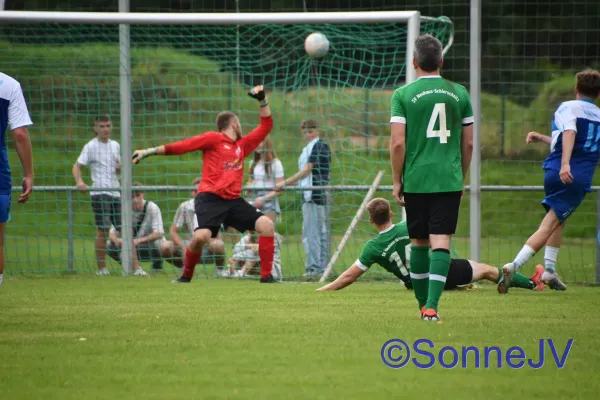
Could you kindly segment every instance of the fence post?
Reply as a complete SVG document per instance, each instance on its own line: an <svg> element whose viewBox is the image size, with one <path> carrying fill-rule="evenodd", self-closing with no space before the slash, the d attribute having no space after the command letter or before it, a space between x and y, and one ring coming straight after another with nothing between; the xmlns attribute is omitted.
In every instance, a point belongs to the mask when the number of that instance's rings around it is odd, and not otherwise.
<svg viewBox="0 0 600 400"><path fill-rule="evenodd" d="M596 189L597 205L597 213L596 211L597 219L597 235L596 240L597 238L596 245L596 283L600 285L600 189Z"/></svg>
<svg viewBox="0 0 600 400"><path fill-rule="evenodd" d="M73 198L73 193L71 190L67 190L68 208L68 272L71 273L74 271L74 234L73 229L74 221Z"/></svg>
<svg viewBox="0 0 600 400"><path fill-rule="evenodd" d="M328 189L326 192L326 217L327 241L326 245L327 253L327 260L331 259L332 230L331 227L332 223L331 219L332 201L332 197L331 193Z"/></svg>
<svg viewBox="0 0 600 400"><path fill-rule="evenodd" d="M119 24L119 50L120 56L119 63L120 81L119 79L120 106L121 152L121 174L122 178L121 187L121 232L122 242L121 261L124 273L126 275L130 274L132 270L133 235L132 228L132 199L131 195L132 189L132 164L131 160L132 148L132 91L130 26L125 24ZM129 0L119 0L119 13L128 13L130 10L130 4Z"/></svg>
<svg viewBox="0 0 600 400"><path fill-rule="evenodd" d="M365 92L364 105L364 113L363 111L364 119L364 131L365 141L366 153L370 155L370 141L369 143L370 135L369 112L370 91L365 89L364 94Z"/></svg>

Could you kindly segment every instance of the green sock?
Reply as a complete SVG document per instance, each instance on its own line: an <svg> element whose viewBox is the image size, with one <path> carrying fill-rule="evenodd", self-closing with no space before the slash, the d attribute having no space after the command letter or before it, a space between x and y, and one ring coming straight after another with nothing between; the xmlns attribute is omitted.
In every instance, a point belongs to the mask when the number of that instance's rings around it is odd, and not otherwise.
<svg viewBox="0 0 600 400"><path fill-rule="evenodd" d="M515 273L513 279L511 283L511 287L516 287L528 289L532 289L535 288L535 285L530 279L523 275L519 273ZM498 278L496 283L499 283L498 282L502 276L502 269L497 267L496 268L498 269L499 273Z"/></svg>
<svg viewBox="0 0 600 400"><path fill-rule="evenodd" d="M527 277L519 273L515 273L513 279L511 283L511 287L516 287L528 289L532 289L535 288L535 284Z"/></svg>
<svg viewBox="0 0 600 400"><path fill-rule="evenodd" d="M426 309L434 309L436 312L438 308L438 303L444 289L449 269L451 258L449 251L445 249L434 249L431 254L430 271Z"/></svg>
<svg viewBox="0 0 600 400"><path fill-rule="evenodd" d="M429 251L429 247L411 246L411 255L410 260L411 268L410 272L413 289L419 305L419 310L425 305L427 301L429 281L429 266L430 262Z"/></svg>

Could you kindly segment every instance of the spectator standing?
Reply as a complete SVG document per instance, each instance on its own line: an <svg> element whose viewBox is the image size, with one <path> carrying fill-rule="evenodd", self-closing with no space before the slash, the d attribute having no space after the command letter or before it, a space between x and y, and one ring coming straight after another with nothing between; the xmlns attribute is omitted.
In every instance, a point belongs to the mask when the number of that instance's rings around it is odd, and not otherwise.
<svg viewBox="0 0 600 400"><path fill-rule="evenodd" d="M102 189L116 188L120 186L118 178L121 164L119 143L109 138L113 127L109 115L101 115L95 118L93 127L96 137L88 142L83 148L79 157L71 170L78 188L82 192L87 192L88 188L82 177L82 166L89 166L91 171L92 186L91 195L91 206L95 216L96 232L95 246L98 275L111 275L106 266L106 244L111 224L119 233L121 228L121 208L120 193L116 191L108 191Z"/></svg>
<svg viewBox="0 0 600 400"><path fill-rule="evenodd" d="M282 163L276 156L271 139L267 138L254 153L254 157L250 165L249 171L250 179L247 185L251 188L255 189L251 194L254 198L254 205L275 222L277 218L281 215L281 209L277 197L282 193L273 190L276 185L284 181L284 169Z"/></svg>
<svg viewBox="0 0 600 400"><path fill-rule="evenodd" d="M305 277L309 279L316 278L324 272L328 261L328 235L326 223L326 204L327 200L325 190L302 190L302 206L303 222L302 237L306 255L305 272ZM325 186L329 185L330 175L331 154L329 147L320 137L316 120L304 120L300 125L304 138L309 142L303 149L298 160L298 173L276 185L275 190L280 191L285 185L292 185L298 182L301 187L312 187Z"/></svg>

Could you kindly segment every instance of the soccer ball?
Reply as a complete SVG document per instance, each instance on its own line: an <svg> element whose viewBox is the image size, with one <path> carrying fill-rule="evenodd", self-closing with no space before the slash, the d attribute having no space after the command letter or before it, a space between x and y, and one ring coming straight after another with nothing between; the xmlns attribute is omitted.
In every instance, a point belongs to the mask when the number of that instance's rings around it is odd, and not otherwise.
<svg viewBox="0 0 600 400"><path fill-rule="evenodd" d="M328 53L329 47L329 42L326 36L321 33L316 32L311 34L306 38L305 43L305 50L308 55L315 58L319 58L324 56Z"/></svg>

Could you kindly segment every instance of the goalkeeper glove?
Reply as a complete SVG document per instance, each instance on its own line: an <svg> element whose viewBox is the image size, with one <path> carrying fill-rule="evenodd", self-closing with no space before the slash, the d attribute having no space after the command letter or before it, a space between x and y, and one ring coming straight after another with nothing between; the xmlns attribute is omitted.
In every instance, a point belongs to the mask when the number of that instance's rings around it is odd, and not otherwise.
<svg viewBox="0 0 600 400"><path fill-rule="evenodd" d="M141 160L150 156L158 154L157 153L157 148L148 148L150 149L140 150L136 150L132 156L132 161L135 165L142 161Z"/></svg>
<svg viewBox="0 0 600 400"><path fill-rule="evenodd" d="M248 93L249 96L259 101L261 107L265 107L268 104L266 100L266 94L262 85L261 86L257 86L250 90Z"/></svg>

